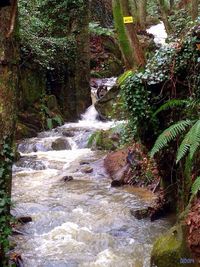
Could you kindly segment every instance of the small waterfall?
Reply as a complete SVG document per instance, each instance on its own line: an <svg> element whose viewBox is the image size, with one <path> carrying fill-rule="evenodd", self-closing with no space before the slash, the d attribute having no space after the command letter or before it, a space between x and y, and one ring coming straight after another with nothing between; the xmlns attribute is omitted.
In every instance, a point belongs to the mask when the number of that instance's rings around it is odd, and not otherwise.
<svg viewBox="0 0 200 267"><path fill-rule="evenodd" d="M164 45L166 44L165 40L166 42L167 35L164 24L165 23L161 22L159 24L152 26L148 29L147 28L147 32L154 35L154 40L157 45Z"/></svg>
<svg viewBox="0 0 200 267"><path fill-rule="evenodd" d="M98 113L94 106L95 105L91 105L86 111L85 113L81 115L81 117L83 121L89 121L87 122L95 121L93 122L97 121Z"/></svg>

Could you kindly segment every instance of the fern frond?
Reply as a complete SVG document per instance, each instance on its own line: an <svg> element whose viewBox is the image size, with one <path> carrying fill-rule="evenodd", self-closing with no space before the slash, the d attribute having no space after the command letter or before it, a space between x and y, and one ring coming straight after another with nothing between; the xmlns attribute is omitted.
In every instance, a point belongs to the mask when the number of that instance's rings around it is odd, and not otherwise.
<svg viewBox="0 0 200 267"><path fill-rule="evenodd" d="M176 163L177 163L185 156L188 151L190 152L190 158L192 159L194 154L198 148L200 144L200 120L198 120L191 128L186 135L183 140L178 150L177 155Z"/></svg>
<svg viewBox="0 0 200 267"><path fill-rule="evenodd" d="M170 141L174 140L177 136L185 131L186 131L187 127L191 125L192 123L192 121L190 120L182 120L184 121L180 121L172 125L163 132L157 139L150 153L151 158L152 157L158 152L162 149L167 146Z"/></svg>
<svg viewBox="0 0 200 267"><path fill-rule="evenodd" d="M192 195L195 196L198 192L200 189L200 176L198 177L197 177L192 186L191 191Z"/></svg>
<svg viewBox="0 0 200 267"><path fill-rule="evenodd" d="M200 120L199 120L194 124L193 129L194 127L193 131L192 142L190 149L190 158L192 159L195 153L196 152L200 145Z"/></svg>
<svg viewBox="0 0 200 267"><path fill-rule="evenodd" d="M189 104L190 101L187 100L173 99L171 100L170 100L165 103L154 112L153 116L155 116L162 111L164 111L171 108L176 107L182 106L188 104Z"/></svg>

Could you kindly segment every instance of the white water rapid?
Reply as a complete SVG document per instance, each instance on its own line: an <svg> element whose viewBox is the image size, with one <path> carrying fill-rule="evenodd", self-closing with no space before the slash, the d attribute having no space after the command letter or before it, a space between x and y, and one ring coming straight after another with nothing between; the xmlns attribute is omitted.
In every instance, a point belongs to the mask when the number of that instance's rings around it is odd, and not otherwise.
<svg viewBox="0 0 200 267"><path fill-rule="evenodd" d="M103 160L105 153L101 151L93 151L87 147L88 137L97 129L109 129L115 122L101 122L97 120L97 113L93 106L88 109L79 122L75 123L68 123L51 131L39 133L37 138L32 138L21 141L18 147L22 157L13 168L13 186L12 199L14 203L13 214L17 216L32 216L32 222L23 225L18 229L25 234L11 237L16 244L14 251L22 255L25 267L150 267L150 254L153 242L157 236L171 225L165 220L159 220L153 223L146 219L140 221L131 216L130 209L136 209L147 206L152 200L152 195L145 190L132 188L127 186L119 189L111 188L109 178L103 166ZM73 180L66 182L66 176L72 176ZM88 168L93 172L85 173Z"/></svg>
<svg viewBox="0 0 200 267"><path fill-rule="evenodd" d="M153 34L154 36L154 40L157 45L166 45L166 41L167 35L164 24L165 23L161 22L159 24L152 26L148 29L147 28L147 32Z"/></svg>

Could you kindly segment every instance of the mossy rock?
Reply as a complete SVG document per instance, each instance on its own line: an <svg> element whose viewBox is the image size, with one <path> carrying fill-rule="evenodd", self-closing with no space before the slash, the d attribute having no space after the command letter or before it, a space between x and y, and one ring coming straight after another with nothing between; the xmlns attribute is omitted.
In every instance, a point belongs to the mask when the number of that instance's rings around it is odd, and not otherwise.
<svg viewBox="0 0 200 267"><path fill-rule="evenodd" d="M118 146L119 145L118 141L114 137L114 135L111 130L107 131L101 130L97 130L99 131L94 132L90 137L88 141L88 145L87 146L93 149L102 150L106 150L111 151L115 150Z"/></svg>
<svg viewBox="0 0 200 267"><path fill-rule="evenodd" d="M16 140L19 140L24 138L28 138L35 137L37 136L37 132L36 130L32 128L27 126L26 124L23 124L19 122L17 123L16 132Z"/></svg>
<svg viewBox="0 0 200 267"><path fill-rule="evenodd" d="M180 224L173 227L164 235L163 235L155 241L152 252L151 257L151 266L164 267L180 267L184 265L186 267L197 267L198 265L199 264L195 264L195 261L188 248L187 249L186 240L186 226L182 224Z"/></svg>
<svg viewBox="0 0 200 267"><path fill-rule="evenodd" d="M114 86L100 99L95 103L95 107L99 114L101 118L105 119L109 119L111 117L115 119L121 119L121 115L122 111L120 107L121 100L120 97L120 87L116 85L117 86Z"/></svg>
<svg viewBox="0 0 200 267"><path fill-rule="evenodd" d="M55 110L56 109L57 110L58 109L58 105L57 100L55 95L48 95L46 96L47 106L49 110Z"/></svg>

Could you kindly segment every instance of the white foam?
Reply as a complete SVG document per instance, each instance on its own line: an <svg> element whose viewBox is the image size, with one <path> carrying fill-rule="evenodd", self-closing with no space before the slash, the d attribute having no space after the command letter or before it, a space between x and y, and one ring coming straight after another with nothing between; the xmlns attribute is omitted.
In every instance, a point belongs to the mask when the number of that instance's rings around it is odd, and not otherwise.
<svg viewBox="0 0 200 267"><path fill-rule="evenodd" d="M154 40L156 44L161 45L165 45L166 43L167 34L165 28L164 24L165 23L161 22L159 24L152 26L148 29L147 28L147 32L154 35Z"/></svg>

